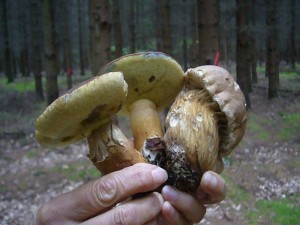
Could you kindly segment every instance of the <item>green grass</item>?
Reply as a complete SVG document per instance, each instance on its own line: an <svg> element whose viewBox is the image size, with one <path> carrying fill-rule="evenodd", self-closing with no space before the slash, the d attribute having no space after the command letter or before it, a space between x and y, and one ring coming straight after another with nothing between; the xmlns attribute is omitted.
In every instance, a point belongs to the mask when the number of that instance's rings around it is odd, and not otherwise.
<svg viewBox="0 0 300 225"><path fill-rule="evenodd" d="M281 79L296 79L297 77L300 78L300 76L299 72L291 71L283 71L282 73L281 71L279 75Z"/></svg>
<svg viewBox="0 0 300 225"><path fill-rule="evenodd" d="M282 119L283 125L282 129L280 129L279 133L279 137L280 139L286 141L295 138L297 138L300 132L300 113L294 113L290 114L285 112L280 112L279 114Z"/></svg>
<svg viewBox="0 0 300 225"><path fill-rule="evenodd" d="M101 176L100 172L94 167L88 167L84 165L80 162L76 162L78 163L74 163L63 166L58 166L54 168L53 167L53 172L63 175L66 178L73 181L80 181L85 179L83 178L95 179Z"/></svg>
<svg viewBox="0 0 300 225"><path fill-rule="evenodd" d="M33 79L29 78L23 78L11 83L7 83L7 82L6 78L1 78L0 81L0 85L6 89L8 90L15 91L23 93L23 92L34 91L35 86L34 81Z"/></svg>
<svg viewBox="0 0 300 225"><path fill-rule="evenodd" d="M270 222L267 224L288 225L295 225L300 224L300 207L295 205L294 200L290 199L286 198L288 199L275 200L271 201L267 200L258 200L255 205L256 209L249 211L247 216L249 221L248 225L266 224L264 223L259 223L259 221ZM298 196L299 198L299 193Z"/></svg>
<svg viewBox="0 0 300 225"><path fill-rule="evenodd" d="M242 202L248 202L250 197L249 193L240 185L236 185L226 174L224 174L221 176L225 179L227 188L226 189L226 198L227 198L231 199L234 203L238 204Z"/></svg>
<svg viewBox="0 0 300 225"><path fill-rule="evenodd" d="M269 129L267 129L267 127L272 125L272 122L269 120L263 117L253 113L249 113L248 120L247 128L249 132L252 132L256 137L257 138L262 141L266 141L270 139L271 137L271 133Z"/></svg>

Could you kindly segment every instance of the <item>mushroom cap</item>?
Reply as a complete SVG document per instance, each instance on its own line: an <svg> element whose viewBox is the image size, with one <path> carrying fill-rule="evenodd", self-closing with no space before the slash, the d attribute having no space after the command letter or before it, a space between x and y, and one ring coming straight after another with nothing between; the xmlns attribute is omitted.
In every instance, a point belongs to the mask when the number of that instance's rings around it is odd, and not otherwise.
<svg viewBox="0 0 300 225"><path fill-rule="evenodd" d="M225 133L226 137L221 139L220 141L218 154L221 156L229 155L241 140L244 135L246 128L247 115L246 112L246 104L244 96L239 86L235 81L228 71L220 67L216 66L208 65L210 66L200 66L196 68L188 69L186 73L186 90L199 89L203 89L207 91L211 97L213 101L217 103L226 120L226 127L222 128Z"/></svg>
<svg viewBox="0 0 300 225"><path fill-rule="evenodd" d="M144 52L140 53L137 53L126 55L115 60L103 67L99 74L103 74L110 72L121 71L124 75L124 77L128 85L128 95L121 111L124 113L128 113L129 107L132 103L140 99L148 99L155 103L156 107L161 110L171 104L184 85L184 73L180 65L172 58L164 53L156 52Z"/></svg>
<svg viewBox="0 0 300 225"><path fill-rule="evenodd" d="M112 115L116 114L119 111L126 96L128 87L121 72L114 72L95 77L79 85L79 87L74 88L54 101L36 120L36 129L35 133L37 141L42 145L50 147L69 144L80 140L88 136L96 129L106 122L110 121Z"/></svg>

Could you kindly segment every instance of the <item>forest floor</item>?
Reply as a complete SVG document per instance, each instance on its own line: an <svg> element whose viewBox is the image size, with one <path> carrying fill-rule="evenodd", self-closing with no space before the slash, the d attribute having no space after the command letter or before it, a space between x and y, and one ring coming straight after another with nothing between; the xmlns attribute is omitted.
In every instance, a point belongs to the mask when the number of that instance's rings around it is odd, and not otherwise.
<svg viewBox="0 0 300 225"><path fill-rule="evenodd" d="M227 184L227 195L225 200L219 204L209 206L205 218L200 224L240 225L253 224L269 225L274 224L295 225L300 224L300 103L300 77L298 73L293 75L281 75L282 89L278 98L271 100L267 100L267 79L262 76L250 96L252 105L252 110L248 112L248 127L245 137L234 153L224 159L225 169L222 174ZM33 83L29 80L23 80L11 85L4 84L3 80L0 76L0 217L0 225L30 225L35 224L35 213L39 207L50 199L64 192L69 191L90 180L95 179L100 175L87 158L87 146L84 141L65 148L49 149L43 148L36 143L33 135L35 118L42 112L45 106L35 100L33 92ZM128 122L121 119L122 129L126 129Z"/></svg>

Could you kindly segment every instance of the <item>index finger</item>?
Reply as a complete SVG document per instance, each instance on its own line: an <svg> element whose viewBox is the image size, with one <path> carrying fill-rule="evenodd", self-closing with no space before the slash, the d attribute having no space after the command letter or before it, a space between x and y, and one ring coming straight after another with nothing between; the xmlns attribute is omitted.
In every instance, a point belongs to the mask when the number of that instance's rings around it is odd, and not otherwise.
<svg viewBox="0 0 300 225"><path fill-rule="evenodd" d="M117 203L126 199L130 196L136 193L144 192L156 189L158 187L167 180L167 172L156 166L148 164L143 164L141 163L110 174L106 175L99 179L84 185L68 193L66 193L56 198L45 205L41 208L38 214L38 219L44 219L52 216L56 218L56 219L61 218L62 220L83 221L109 209Z"/></svg>

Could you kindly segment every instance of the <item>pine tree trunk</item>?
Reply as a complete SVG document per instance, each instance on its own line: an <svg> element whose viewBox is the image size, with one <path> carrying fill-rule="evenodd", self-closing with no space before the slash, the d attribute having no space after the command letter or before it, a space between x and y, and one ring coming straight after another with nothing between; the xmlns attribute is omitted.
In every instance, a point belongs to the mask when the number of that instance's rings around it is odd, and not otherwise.
<svg viewBox="0 0 300 225"><path fill-rule="evenodd" d="M63 46L64 56L63 54L64 60L63 59L64 65L64 71L66 75L67 87L67 89L71 89L72 87L72 70L73 72L72 63L72 58L71 45L70 36L71 38L70 31L71 28L70 23L70 11L69 7L70 7L67 3L69 2L67 1L61 1L60 3L62 4L64 15L63 13L64 18L63 23L64 30L63 35Z"/></svg>
<svg viewBox="0 0 300 225"><path fill-rule="evenodd" d="M158 51L161 51L169 55L171 54L171 49L172 49L171 45L172 41L171 36L171 9L170 2L167 0L156 0L156 4L157 20L156 25L157 23L156 36L156 47Z"/></svg>
<svg viewBox="0 0 300 225"><path fill-rule="evenodd" d="M236 20L237 22L237 36L236 57L236 61L237 65L236 67L237 81L246 99L247 109L251 109L251 105L249 96L248 91L249 91L248 86L250 74L249 53L249 39L245 28L247 23L246 22L246 2L244 2L248 0L236 0L237 6Z"/></svg>
<svg viewBox="0 0 300 225"><path fill-rule="evenodd" d="M200 65L209 64L213 64L214 59L216 54L219 50L218 29L218 0L198 0L198 21L199 43L199 61Z"/></svg>
<svg viewBox="0 0 300 225"><path fill-rule="evenodd" d="M3 16L2 21L3 19L4 38L4 65L5 75L7 79L7 83L10 83L14 81L14 78L12 70L11 55L10 45L9 41L8 28L8 24L7 5L7 0L3 0L2 2L1 0L1 6L3 9Z"/></svg>
<svg viewBox="0 0 300 225"><path fill-rule="evenodd" d="M121 0L114 0L112 1L113 13L113 21L114 31L115 49L115 57L117 58L123 55L122 51L123 47L123 43L122 30L120 14L120 6L119 1Z"/></svg>
<svg viewBox="0 0 300 225"><path fill-rule="evenodd" d="M111 22L109 16L109 0L90 0L90 17L91 39L91 44L92 54L91 52L92 58L91 67L93 75L97 75L97 74L102 67L107 64L110 59L110 42Z"/></svg>
<svg viewBox="0 0 300 225"><path fill-rule="evenodd" d="M46 87L47 97L47 104L49 105L59 96L58 89L57 76L58 72L57 67L57 62L55 44L55 39L53 9L53 1L49 0L43 0L43 27L44 39L45 61L46 83L47 83Z"/></svg>
<svg viewBox="0 0 300 225"><path fill-rule="evenodd" d="M135 2L134 0L130 0L129 13L129 40L130 52L133 53L136 51L135 38L135 6Z"/></svg>
<svg viewBox="0 0 300 225"><path fill-rule="evenodd" d="M172 41L171 36L172 32L171 25L171 3L167 0L163 0L162 13L163 18L162 22L163 30L162 38L163 40L163 44L162 48L163 52L169 55L171 55L172 45L171 46Z"/></svg>
<svg viewBox="0 0 300 225"><path fill-rule="evenodd" d="M291 28L290 41L291 45L290 54L290 64L292 69L295 69L296 67L296 44L295 40L296 20L296 0L291 0L291 8L290 6L291 13L290 11L291 17Z"/></svg>
<svg viewBox="0 0 300 225"><path fill-rule="evenodd" d="M269 88L268 94L269 100L273 98L278 97L279 79L279 63L278 46L277 13L277 0L267 0L268 4L267 19L267 23L268 31L267 40L266 73L269 79Z"/></svg>
<svg viewBox="0 0 300 225"><path fill-rule="evenodd" d="M41 13L40 8L41 5L39 0L31 0L31 6L30 10L31 16L31 23L32 41L31 40L32 48L32 56L33 72L35 83L35 93L38 99L42 101L44 100L43 86L42 83L42 73L41 46L41 42L39 36L33 34L37 34L41 32L39 21L40 16L41 18L40 11Z"/></svg>
<svg viewBox="0 0 300 225"><path fill-rule="evenodd" d="M191 53L191 67L196 67L198 64L198 53L197 48L198 50L198 46L197 39L198 41L198 36L197 31L198 33L197 20L197 7L194 6L197 6L197 1L194 0L192 6L191 18L192 34L192 38Z"/></svg>
<svg viewBox="0 0 300 225"><path fill-rule="evenodd" d="M250 10L250 15L249 15L251 23L250 33L251 31L250 38L250 42L251 62L251 66L250 64L251 70L251 79L252 83L256 84L258 82L257 71L257 55L256 38L256 34L254 30L255 24L256 26L256 21L257 11L255 7L256 1L257 0L251 0L251 5L249 6ZM252 87L251 88L252 90Z"/></svg>

